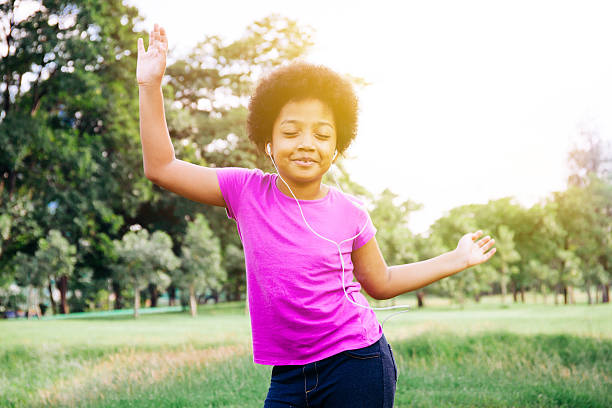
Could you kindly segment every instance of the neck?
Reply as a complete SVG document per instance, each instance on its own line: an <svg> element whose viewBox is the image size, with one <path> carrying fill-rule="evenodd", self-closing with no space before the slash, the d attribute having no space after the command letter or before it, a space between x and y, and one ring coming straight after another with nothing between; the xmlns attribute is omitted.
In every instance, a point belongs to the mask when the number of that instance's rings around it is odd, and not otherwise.
<svg viewBox="0 0 612 408"><path fill-rule="evenodd" d="M313 200L320 199L326 196L329 189L329 187L322 184L321 181L300 185L296 185L287 180L285 180L290 187L297 199L302 200ZM282 193L291 198L293 198L293 196L285 184L279 176L276 181L276 185Z"/></svg>

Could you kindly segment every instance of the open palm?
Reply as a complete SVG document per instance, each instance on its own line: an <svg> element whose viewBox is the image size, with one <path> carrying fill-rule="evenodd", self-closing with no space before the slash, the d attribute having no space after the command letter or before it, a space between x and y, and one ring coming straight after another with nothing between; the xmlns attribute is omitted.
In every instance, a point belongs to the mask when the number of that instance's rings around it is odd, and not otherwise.
<svg viewBox="0 0 612 408"><path fill-rule="evenodd" d="M164 28L154 24L154 30L150 33L148 50L145 51L142 37L138 39L137 76L138 85L150 85L157 86L161 85L162 78L165 71L166 63L166 56L168 48L168 42Z"/></svg>
<svg viewBox="0 0 612 408"><path fill-rule="evenodd" d="M494 244L495 240L487 236L476 242L473 242L481 236L483 232L480 230L475 233L469 233L464 235L460 240L456 249L461 259L465 261L466 268L480 264L490 259L496 251L496 247L490 250Z"/></svg>

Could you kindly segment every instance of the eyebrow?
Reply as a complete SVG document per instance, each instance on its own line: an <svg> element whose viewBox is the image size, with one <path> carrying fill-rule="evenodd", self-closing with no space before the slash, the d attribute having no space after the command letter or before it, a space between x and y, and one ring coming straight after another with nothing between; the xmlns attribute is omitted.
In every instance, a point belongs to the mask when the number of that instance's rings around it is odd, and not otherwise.
<svg viewBox="0 0 612 408"><path fill-rule="evenodd" d="M281 123L281 125L287 123L297 123L301 124L302 122L298 120L294 120L291 119L287 120L283 120ZM330 123L325 121L319 121L315 123L318 125L327 125L333 128L335 127Z"/></svg>

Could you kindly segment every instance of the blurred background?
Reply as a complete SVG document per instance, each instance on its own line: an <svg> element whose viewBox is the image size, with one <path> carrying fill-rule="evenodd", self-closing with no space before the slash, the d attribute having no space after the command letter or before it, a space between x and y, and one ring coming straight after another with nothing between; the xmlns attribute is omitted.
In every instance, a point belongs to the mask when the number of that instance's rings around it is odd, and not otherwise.
<svg viewBox="0 0 612 408"><path fill-rule="evenodd" d="M356 2L177 2L174 8L161 1L77 2L2 1L0 149L0 309L11 316L41 304L48 314L122 308L143 302L148 306L175 305L180 294L191 292L192 301L245 299L245 273L239 236L222 209L195 203L159 188L144 177L138 123L138 90L135 80L136 42L158 23L167 29L170 47L163 88L169 130L179 158L210 167L242 166L274 171L265 158L259 157L245 135L246 104L259 76L296 58L328 65L351 80L360 94L361 112L358 138L332 172L344 190L365 198L378 231L377 238L388 265L420 261L454 249L462 234L479 229L496 238L498 254L489 262L426 288L428 292L458 300L492 294L524 298L526 292L562 301L608 302L612 252L611 168L612 54L607 49L612 28L605 20L605 3L517 3L510 7L481 2L376 3ZM144 249L168 255L150 257Z"/></svg>
<svg viewBox="0 0 612 408"><path fill-rule="evenodd" d="M298 58L329 66L353 82L360 99L359 134L353 145L331 171L343 190L364 199L378 231L376 237L388 266L416 262L453 250L463 234L479 230L495 238L497 251L490 261L398 298L379 301L366 296L375 307L409 303L414 309L388 322L384 329L394 348L400 374L395 406L611 406L610 367L612 360L612 316L609 297L612 270L612 27L608 2L492 1L367 2L363 1L196 1L110 0L0 1L0 317L0 406L262 406L269 383L269 367L252 364L243 250L236 228L222 208L198 204L158 187L144 177L139 131L138 90L136 79L137 38L146 40L155 22L166 28L170 47L163 87L167 123L178 158L205 166L274 169L247 139L245 126L248 98L262 74ZM323 183L336 183L327 174Z"/></svg>

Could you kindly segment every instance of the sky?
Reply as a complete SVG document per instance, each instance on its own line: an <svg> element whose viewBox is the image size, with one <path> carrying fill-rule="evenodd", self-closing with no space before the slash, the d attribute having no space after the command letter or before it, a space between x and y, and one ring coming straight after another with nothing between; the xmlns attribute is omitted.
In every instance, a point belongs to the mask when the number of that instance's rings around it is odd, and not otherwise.
<svg viewBox="0 0 612 408"><path fill-rule="evenodd" d="M565 190L568 175L567 156L583 129L596 132L606 141L612 141L612 25L610 19L612 3L604 1L401 1L318 1L299 2L286 0L232 1L176 0L172 2L153 0L125 0L139 8L148 32L156 22L166 29L172 56L185 53L206 35L214 34L230 40L238 39L250 23L273 13L281 14L313 28L315 45L305 60L326 65L340 73L361 77L372 84L358 91L360 102L359 132L344 161L352 179L376 194L388 188L399 196L398 200L410 200L423 204L423 209L411 214L409 226L414 233L424 233L433 222L454 207L512 196L525 208L545 199L551 192Z"/></svg>

